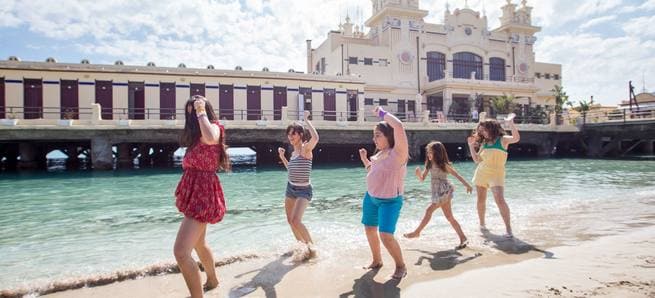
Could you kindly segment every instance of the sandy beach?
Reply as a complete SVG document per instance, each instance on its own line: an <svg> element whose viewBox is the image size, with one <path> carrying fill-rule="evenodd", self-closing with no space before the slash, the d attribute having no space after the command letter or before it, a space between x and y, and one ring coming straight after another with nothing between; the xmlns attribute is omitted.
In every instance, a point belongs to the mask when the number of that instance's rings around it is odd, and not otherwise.
<svg viewBox="0 0 655 298"><path fill-rule="evenodd" d="M418 241L403 240L401 244L410 274L399 283L388 278L393 271L393 264L388 255L384 254L385 267L378 271L366 271L360 268L368 259L368 250L343 251L335 255L321 255L315 260L301 263L293 262L290 255L263 257L219 267L221 287L206 293L207 297L435 297L443 296L456 297L552 297L556 296L571 297L599 296L604 297L655 297L655 227L644 221L640 226L609 235L585 239L574 245L556 246L549 248L536 247L517 238L509 240L492 232L476 235L469 247L458 251L444 247L417 247ZM45 297L187 297L188 293L180 274L168 274L115 283L108 285L54 293Z"/></svg>

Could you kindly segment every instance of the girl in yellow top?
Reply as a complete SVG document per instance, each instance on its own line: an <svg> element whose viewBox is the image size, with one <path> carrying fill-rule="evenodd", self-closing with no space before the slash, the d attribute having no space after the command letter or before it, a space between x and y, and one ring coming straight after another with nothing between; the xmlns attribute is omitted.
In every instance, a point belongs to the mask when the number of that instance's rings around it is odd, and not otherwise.
<svg viewBox="0 0 655 298"><path fill-rule="evenodd" d="M477 198L477 208L481 230L486 232L485 219L487 189L490 188L505 225L508 239L513 237L510 221L510 210L504 198L505 170L505 165L507 158L507 149L509 145L519 142L520 138L518 130L512 121L516 115L512 113L504 121L509 124L511 131L511 136L506 134L498 121L494 120L486 120L479 123L473 136L468 137L469 149L472 157L477 166L474 175L473 182L476 186Z"/></svg>

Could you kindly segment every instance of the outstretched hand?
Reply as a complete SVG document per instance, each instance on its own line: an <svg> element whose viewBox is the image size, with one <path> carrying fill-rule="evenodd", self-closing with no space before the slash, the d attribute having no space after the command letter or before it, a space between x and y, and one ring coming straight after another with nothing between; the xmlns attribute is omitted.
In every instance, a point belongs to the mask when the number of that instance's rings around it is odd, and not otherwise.
<svg viewBox="0 0 655 298"><path fill-rule="evenodd" d="M280 156L284 156L286 151L284 148L280 147L278 147L278 152Z"/></svg>
<svg viewBox="0 0 655 298"><path fill-rule="evenodd" d="M309 116L310 118L311 112L306 110L304 112L304 119L305 121L309 121Z"/></svg>
<svg viewBox="0 0 655 298"><path fill-rule="evenodd" d="M505 121L509 123L513 123L513 121L516 116L516 114L514 113L510 113L510 115L509 113L505 119Z"/></svg>

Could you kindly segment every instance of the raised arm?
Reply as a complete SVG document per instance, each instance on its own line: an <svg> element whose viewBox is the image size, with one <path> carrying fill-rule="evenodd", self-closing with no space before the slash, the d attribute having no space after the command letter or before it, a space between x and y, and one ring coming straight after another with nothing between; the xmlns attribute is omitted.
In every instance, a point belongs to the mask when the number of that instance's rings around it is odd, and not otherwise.
<svg viewBox="0 0 655 298"><path fill-rule="evenodd" d="M402 122L396 117L388 112L384 111L381 107L377 106L374 111L374 113L389 124L393 128L394 134L394 142L395 140L394 149L399 157L404 163L408 158L408 141L404 126Z"/></svg>
<svg viewBox="0 0 655 298"><path fill-rule="evenodd" d="M477 142L475 136L469 136L467 139L467 141L470 153L473 160L476 164L480 163L482 161L478 153L475 148Z"/></svg>
<svg viewBox="0 0 655 298"><path fill-rule="evenodd" d="M288 169L288 160L286 158L285 153L285 149L281 147L278 148L279 157L284 166Z"/></svg>
<svg viewBox="0 0 655 298"><path fill-rule="evenodd" d="M319 136L317 131L309 119L310 113L309 111L305 111L304 114L304 120L308 127L309 132L311 136L311 139L306 143L304 147L306 151L312 151L316 146L319 140Z"/></svg>
<svg viewBox="0 0 655 298"><path fill-rule="evenodd" d="M466 188L468 194L472 193L472 186L456 171L452 165L447 165L446 168L449 174L450 174L460 181Z"/></svg>
<svg viewBox="0 0 655 298"><path fill-rule="evenodd" d="M518 143L520 140L520 135L518 129L514 123L514 117L517 116L513 113L509 115L505 121L509 124L511 131L511 136L504 136L502 140L503 143L503 147L508 148L506 147L510 144Z"/></svg>
<svg viewBox="0 0 655 298"><path fill-rule="evenodd" d="M416 167L415 172L415 174L419 181L422 182L424 181L428 174L429 171L426 167L422 172L420 167Z"/></svg>
<svg viewBox="0 0 655 298"><path fill-rule="evenodd" d="M213 125L209 121L205 107L205 98L199 98L194 101L194 106L199 123L199 125L201 132L201 139L205 141L208 144L218 144L220 141L220 130L217 125Z"/></svg>

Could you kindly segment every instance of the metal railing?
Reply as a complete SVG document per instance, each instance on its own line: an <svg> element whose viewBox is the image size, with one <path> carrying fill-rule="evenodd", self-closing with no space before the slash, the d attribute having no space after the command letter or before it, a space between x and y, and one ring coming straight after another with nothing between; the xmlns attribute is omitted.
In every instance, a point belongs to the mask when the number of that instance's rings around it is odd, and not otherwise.
<svg viewBox="0 0 655 298"><path fill-rule="evenodd" d="M19 119L91 119L93 114L93 108L30 107L0 106L0 118ZM185 116L185 109L169 108L101 108L100 115L102 120L182 120ZM253 109L223 109L219 108L214 110L219 119L233 121L280 121L284 118L288 120L300 120L304 117L299 110L277 109L273 110ZM413 123L429 122L434 123L476 123L479 119L470 113L450 113L446 114L442 112L430 113L409 111L407 112L393 112L402 122ZM340 122L356 122L360 119L364 122L377 122L381 120L369 111L335 111L313 110L310 118L315 121ZM604 121L626 121L630 119L655 118L654 112L629 113L619 111L612 113L585 113L580 123L584 123ZM527 124L550 124L551 118L549 114L524 116L517 112L516 123ZM575 124L573 123L561 123L568 121L560 116L557 124ZM487 118L495 118L495 115L487 114ZM286 115L281 114L286 110Z"/></svg>
<svg viewBox="0 0 655 298"><path fill-rule="evenodd" d="M655 120L655 109L647 109L632 111L628 109L620 109L622 110L604 111L587 111L581 112L579 117L571 120L573 124L580 125L599 123L623 123L635 121Z"/></svg>

